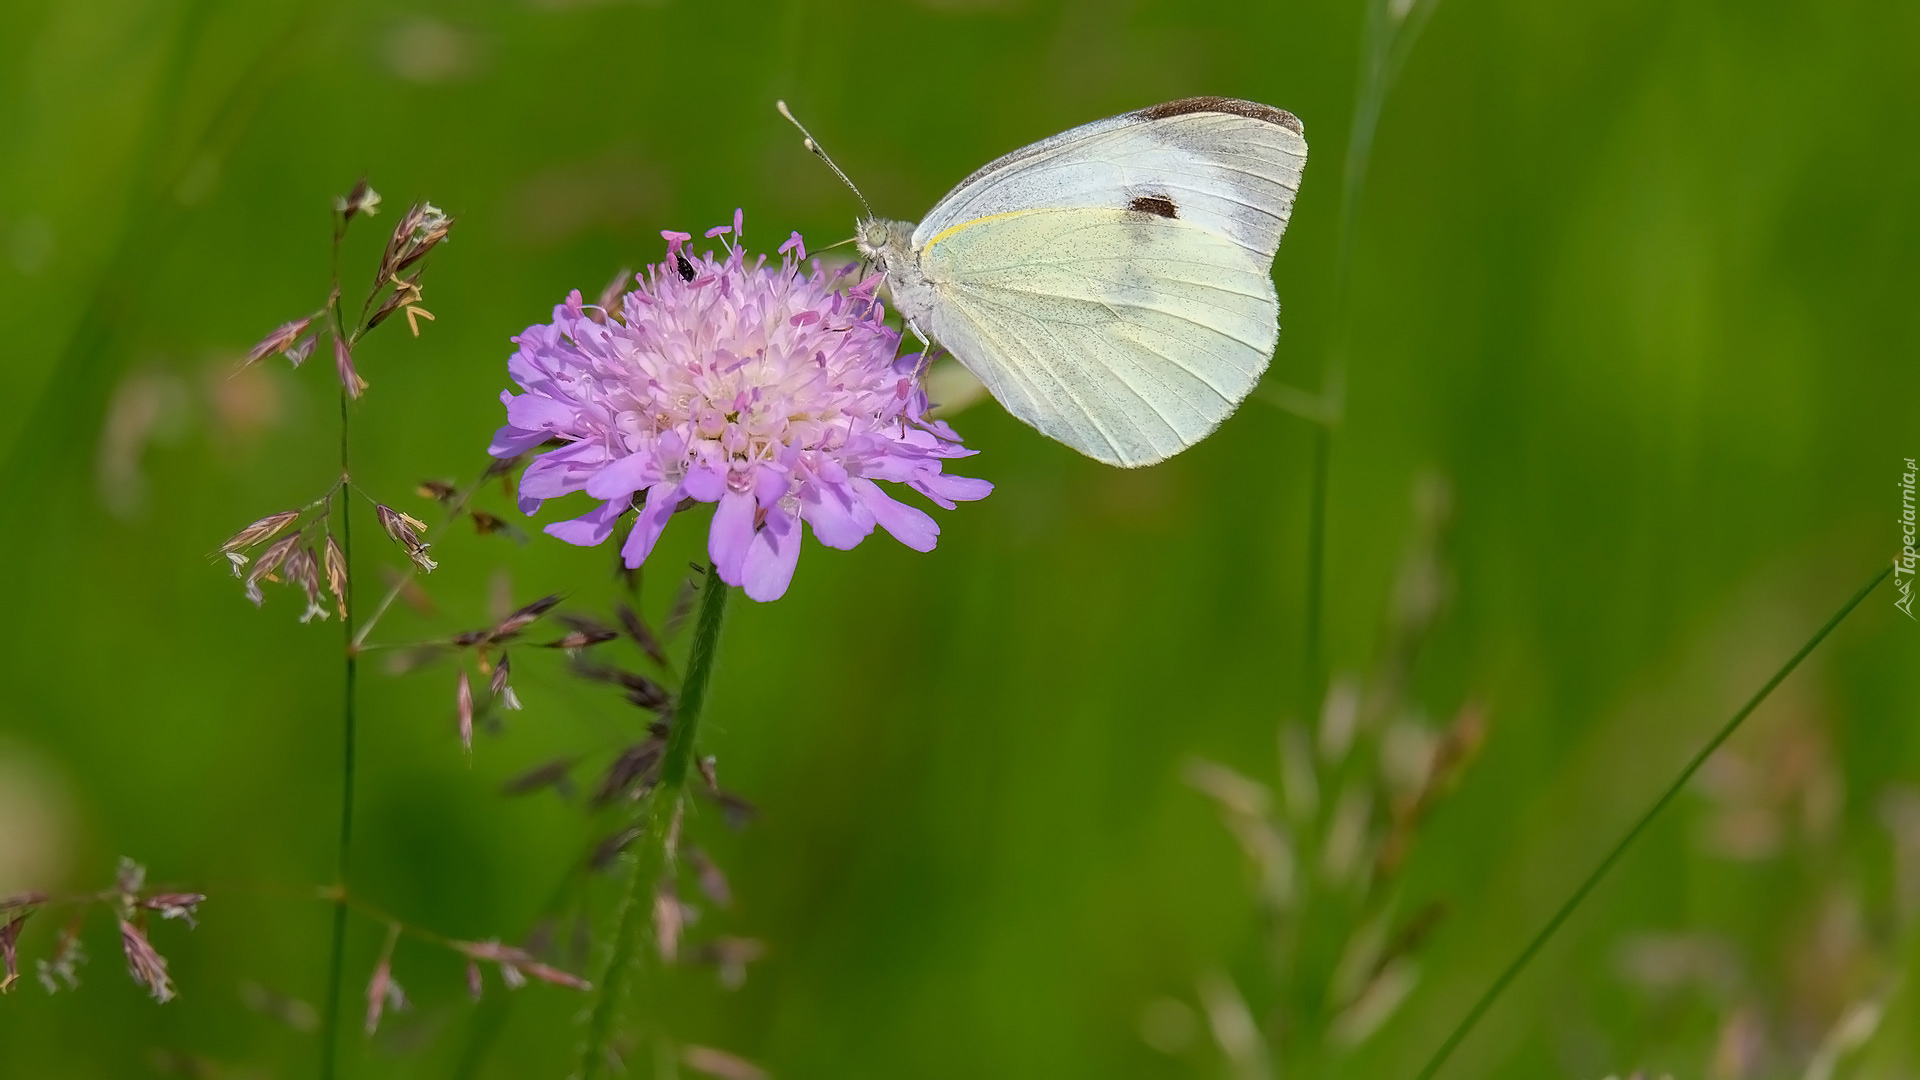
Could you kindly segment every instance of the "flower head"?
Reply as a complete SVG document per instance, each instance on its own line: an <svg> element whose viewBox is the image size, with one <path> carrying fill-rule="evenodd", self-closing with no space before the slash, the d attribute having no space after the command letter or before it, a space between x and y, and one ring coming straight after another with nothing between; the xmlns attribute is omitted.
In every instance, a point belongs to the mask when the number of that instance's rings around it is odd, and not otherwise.
<svg viewBox="0 0 1920 1080"><path fill-rule="evenodd" d="M519 334L508 371L524 393L503 392L509 421L495 436L489 453L507 459L555 440L566 444L535 457L520 482L520 507L530 515L547 499L583 490L602 504L578 518L549 525L545 531L571 543L594 546L609 539L621 517L638 504L638 515L621 551L627 567L640 566L683 501L715 503L708 548L719 577L762 602L784 595L797 562L803 520L826 546L850 550L879 526L915 550L931 550L940 531L931 516L891 498L875 481L904 484L945 508L989 494L989 482L944 474L942 460L971 455L948 425L928 418L919 353L897 356L901 334L886 325L874 278L852 285L807 259L799 233L780 247L778 264L748 256L739 240L741 217L710 232L726 249L694 256L685 233L665 232L667 257L640 273L612 311L584 304L577 290L554 310L553 319Z"/></svg>

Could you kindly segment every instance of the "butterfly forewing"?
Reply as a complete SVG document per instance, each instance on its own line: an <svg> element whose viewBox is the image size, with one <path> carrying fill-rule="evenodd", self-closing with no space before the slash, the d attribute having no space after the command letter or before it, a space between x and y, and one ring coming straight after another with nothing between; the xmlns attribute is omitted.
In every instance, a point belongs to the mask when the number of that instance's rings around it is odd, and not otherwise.
<svg viewBox="0 0 1920 1080"><path fill-rule="evenodd" d="M1194 98L1083 125L1004 156L976 171L942 199L916 228L912 244L922 249L943 230L989 215L1038 208L1126 208L1139 202L1165 206L1178 218L1223 235L1270 260L1276 252L1289 217L1307 152L1299 121L1283 111L1255 103L1219 98Z"/></svg>

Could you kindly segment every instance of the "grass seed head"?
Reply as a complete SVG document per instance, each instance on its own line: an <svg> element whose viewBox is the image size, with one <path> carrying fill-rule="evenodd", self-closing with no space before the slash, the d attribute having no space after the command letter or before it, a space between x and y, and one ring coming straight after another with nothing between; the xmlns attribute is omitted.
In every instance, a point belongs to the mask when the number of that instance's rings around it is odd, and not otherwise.
<svg viewBox="0 0 1920 1080"><path fill-rule="evenodd" d="M32 909L25 909L13 915L0 925L0 993L10 992L18 977L16 946L19 934L26 920L32 913Z"/></svg>
<svg viewBox="0 0 1920 1080"><path fill-rule="evenodd" d="M301 516L301 512L295 509L268 515L245 527L223 544L219 550L223 553L232 553L244 551L277 535Z"/></svg>
<svg viewBox="0 0 1920 1080"><path fill-rule="evenodd" d="M416 487L416 492L424 498L428 498L445 505L451 502L458 493L458 488L453 484L447 482L434 480L424 480Z"/></svg>
<svg viewBox="0 0 1920 1080"><path fill-rule="evenodd" d="M337 332L333 337L333 347L337 375L343 387L352 398L358 399L369 386L368 382L359 376L355 368L349 346Z"/></svg>
<svg viewBox="0 0 1920 1080"><path fill-rule="evenodd" d="M318 333L308 333L287 349L283 353L293 367L298 368L312 355L317 345Z"/></svg>
<svg viewBox="0 0 1920 1080"><path fill-rule="evenodd" d="M660 642L635 609L627 604L621 602L616 609L616 615L624 631L658 667L665 668L669 666L668 659Z"/></svg>
<svg viewBox="0 0 1920 1080"><path fill-rule="evenodd" d="M363 176L346 195L335 199L335 210L347 221L360 214L371 216L375 215L382 200L378 192L371 188Z"/></svg>
<svg viewBox="0 0 1920 1080"><path fill-rule="evenodd" d="M163 1003L173 999L177 995L167 971L167 962L151 945L140 927L124 918L119 921L123 950L127 960L130 974L136 982L146 987L156 1001Z"/></svg>
<svg viewBox="0 0 1920 1080"><path fill-rule="evenodd" d="M78 970L86 963L88 958L79 934L81 916L77 915L63 928L51 958L36 961L36 976L48 994L55 994L63 987L70 990L78 989L79 983Z"/></svg>
<svg viewBox="0 0 1920 1080"><path fill-rule="evenodd" d="M205 894L189 893L161 893L148 896L140 901L140 907L159 913L163 920L182 919L191 928L197 927L195 917L199 905L206 901Z"/></svg>
<svg viewBox="0 0 1920 1080"><path fill-rule="evenodd" d="M572 770L578 759L574 756L568 755L545 762L507 781L501 788L502 795L514 796L529 794L549 787L560 788L567 784Z"/></svg>
<svg viewBox="0 0 1920 1080"><path fill-rule="evenodd" d="M563 598L560 594L551 594L515 610L493 628L492 633L494 640L504 641L511 638L542 617L559 604Z"/></svg>
<svg viewBox="0 0 1920 1080"><path fill-rule="evenodd" d="M671 882L663 881L656 890L653 907L653 915L658 953L662 961L668 964L677 963L680 938L686 923L686 913L677 896Z"/></svg>
<svg viewBox="0 0 1920 1080"><path fill-rule="evenodd" d="M252 347L242 360L241 367L247 367L276 352L290 352L315 319L314 314L279 325ZM294 360L296 367L300 360Z"/></svg>
<svg viewBox="0 0 1920 1080"><path fill-rule="evenodd" d="M456 691L456 706L458 717L459 732L464 750L470 755L472 751L474 704L469 678L464 666L459 670Z"/></svg>
<svg viewBox="0 0 1920 1080"><path fill-rule="evenodd" d="M701 892L718 907L727 908L732 905L732 895L729 881L717 864L697 847L688 846L687 858Z"/></svg>
<svg viewBox="0 0 1920 1080"><path fill-rule="evenodd" d="M324 567L329 590L335 598L339 615L343 620L347 618L346 602L348 581L348 568L342 549L330 533L326 536L324 548Z"/></svg>

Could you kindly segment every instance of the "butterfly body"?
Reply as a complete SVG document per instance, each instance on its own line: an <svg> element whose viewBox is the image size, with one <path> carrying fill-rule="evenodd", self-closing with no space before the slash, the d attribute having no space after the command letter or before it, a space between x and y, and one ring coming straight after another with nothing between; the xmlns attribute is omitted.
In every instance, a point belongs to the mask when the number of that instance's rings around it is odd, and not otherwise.
<svg viewBox="0 0 1920 1080"><path fill-rule="evenodd" d="M1200 441L1230 415L1263 374L1277 341L1279 305L1269 271L1287 221L1307 150L1297 118L1269 106L1223 98L1192 98L1084 125L997 159L963 181L918 224L874 218L861 223L856 246L883 273L895 306L917 334L938 342L979 378L1013 415L1093 458L1128 468L1156 463Z"/></svg>

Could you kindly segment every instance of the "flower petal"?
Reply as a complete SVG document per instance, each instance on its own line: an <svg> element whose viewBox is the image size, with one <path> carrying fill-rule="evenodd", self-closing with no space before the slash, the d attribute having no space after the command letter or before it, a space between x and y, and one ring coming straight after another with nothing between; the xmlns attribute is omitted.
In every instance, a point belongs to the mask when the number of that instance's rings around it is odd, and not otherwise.
<svg viewBox="0 0 1920 1080"><path fill-rule="evenodd" d="M791 485L791 474L787 468L774 463L762 463L754 469L752 488L756 499L761 507L771 509L781 498L785 496Z"/></svg>
<svg viewBox="0 0 1920 1080"><path fill-rule="evenodd" d="M843 550L852 549L872 533L876 523L875 516L847 485L836 485L814 482L806 485L801 492L801 516L810 524L817 539L827 546Z"/></svg>
<svg viewBox="0 0 1920 1080"><path fill-rule="evenodd" d="M545 431L525 431L509 424L498 429L494 435L488 447L488 455L497 458L508 458L517 456L542 444L552 437L552 433Z"/></svg>
<svg viewBox="0 0 1920 1080"><path fill-rule="evenodd" d="M545 532L566 542L580 546L595 546L605 542L611 534L618 519L630 507L630 499L623 498L609 501L597 508L577 518L550 524L545 527Z"/></svg>
<svg viewBox="0 0 1920 1080"><path fill-rule="evenodd" d="M575 410L566 403L547 397L529 393L515 396L506 402L509 425L528 431L542 430L559 431L568 428L575 417Z"/></svg>
<svg viewBox="0 0 1920 1080"><path fill-rule="evenodd" d="M663 477L657 461L651 453L639 452L617 458L589 478L584 487L591 497L609 499L627 496L661 481Z"/></svg>
<svg viewBox="0 0 1920 1080"><path fill-rule="evenodd" d="M873 481L858 477L852 482L857 495L879 524L904 545L919 551L930 551L935 547L939 531L938 525L930 516L919 510L896 501L882 491Z"/></svg>
<svg viewBox="0 0 1920 1080"><path fill-rule="evenodd" d="M631 533L622 549L623 562L629 569L638 568L648 556L680 502L681 492L677 484L661 482L648 489L647 496Z"/></svg>
<svg viewBox="0 0 1920 1080"><path fill-rule="evenodd" d="M700 502L717 502L727 490L726 476L722 471L707 465L702 464L690 467L683 482L684 493Z"/></svg>
<svg viewBox="0 0 1920 1080"><path fill-rule="evenodd" d="M709 553L722 580L733 585L742 584L742 567L754 537L755 500L750 495L728 491L719 498L713 517L709 539Z"/></svg>
<svg viewBox="0 0 1920 1080"><path fill-rule="evenodd" d="M537 511L543 501L583 490L603 461L606 454L601 446L591 443L576 443L536 457L523 472L518 492L518 500L522 511L530 514Z"/></svg>
<svg viewBox="0 0 1920 1080"><path fill-rule="evenodd" d="M954 476L931 470L926 470L919 473L909 485L946 509L953 509L956 502L983 499L993 491L993 485L986 480Z"/></svg>
<svg viewBox="0 0 1920 1080"><path fill-rule="evenodd" d="M770 602L783 596L791 582L800 552L802 528L800 519L779 510L768 512L766 523L754 536L745 561L743 586L748 597L758 602Z"/></svg>

